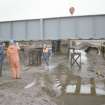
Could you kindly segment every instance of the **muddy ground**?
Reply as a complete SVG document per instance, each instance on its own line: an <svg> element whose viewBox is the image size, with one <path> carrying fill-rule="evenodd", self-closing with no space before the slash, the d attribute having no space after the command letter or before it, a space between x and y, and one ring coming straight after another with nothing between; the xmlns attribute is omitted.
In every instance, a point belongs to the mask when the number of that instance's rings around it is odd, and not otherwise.
<svg viewBox="0 0 105 105"><path fill-rule="evenodd" d="M21 67L21 72L22 78L20 79L15 80L11 79L11 74L9 68L7 65L3 67L3 75L0 79L0 105L105 105L105 93L104 95L105 89L105 61L102 55L101 54L97 54L96 51L92 51L85 56L87 56L87 60L88 61L82 62L82 67L79 69L77 65L75 64L71 69L70 62L67 56L63 55L54 55L50 58L50 62L49 69L45 65L37 66L29 66L27 67L23 65ZM83 91L81 88L85 85L85 90L83 87ZM67 90L67 86L68 88L69 86L68 91ZM72 88L69 87L71 86ZM90 87L90 92L89 90ZM72 90L74 89L75 91Z"/></svg>

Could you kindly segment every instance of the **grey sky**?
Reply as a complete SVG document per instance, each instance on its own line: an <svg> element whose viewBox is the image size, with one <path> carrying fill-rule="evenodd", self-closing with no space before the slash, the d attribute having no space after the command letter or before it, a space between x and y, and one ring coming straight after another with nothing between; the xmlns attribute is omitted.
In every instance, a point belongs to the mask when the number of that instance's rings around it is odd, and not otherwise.
<svg viewBox="0 0 105 105"><path fill-rule="evenodd" d="M105 0L0 0L0 21L16 20L25 19L33 19L40 18L53 17L66 16L70 16L69 9L70 6L74 6L75 7L75 11L74 15L76 16L77 15L84 15L105 14Z"/></svg>

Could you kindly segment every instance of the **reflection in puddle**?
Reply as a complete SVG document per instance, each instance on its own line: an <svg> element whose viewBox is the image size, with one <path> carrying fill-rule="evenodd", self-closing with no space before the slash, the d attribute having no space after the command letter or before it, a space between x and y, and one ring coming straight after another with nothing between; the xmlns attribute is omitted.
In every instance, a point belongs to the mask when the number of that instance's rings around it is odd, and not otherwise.
<svg viewBox="0 0 105 105"><path fill-rule="evenodd" d="M103 89L96 88L96 94L99 95L105 95L105 90Z"/></svg>
<svg viewBox="0 0 105 105"><path fill-rule="evenodd" d="M79 79L75 80L77 79L72 80L74 79L67 81L69 82L65 81L66 82L68 82L64 84L61 80L62 80L63 80L63 77L65 78L65 76L62 76L61 75L62 79L61 78L57 79L55 79L51 85L52 86L48 89L55 93L55 97L56 95L57 97L61 95L63 95L63 93L69 94L73 94L77 95L75 94L82 95L105 95L105 87L104 82L99 82L97 83L95 79L88 79L87 81L84 79ZM47 87L45 88L48 88L48 84ZM51 80L51 77L50 78ZM65 90L62 90L63 89Z"/></svg>
<svg viewBox="0 0 105 105"><path fill-rule="evenodd" d="M91 85L89 84L84 84L86 85L81 85L80 92L82 94L90 94L91 92Z"/></svg>
<svg viewBox="0 0 105 105"><path fill-rule="evenodd" d="M80 86L79 95L85 94L83 95L105 95L105 85L103 81L102 83L102 81L97 83L97 81L96 83L94 79L93 82L91 79L90 82L92 84L85 83L87 84L83 84L79 83L79 87L78 86L77 84L70 84L66 86L66 93L70 93L73 94L71 93L76 94L76 89L78 89Z"/></svg>
<svg viewBox="0 0 105 105"><path fill-rule="evenodd" d="M81 57L82 63L82 67L79 71L77 67L77 66L74 65L74 67L72 69L69 67L66 59L62 59L62 62L59 61L61 60L57 61L61 63L57 64L51 64L49 67L49 71L52 71L47 75L49 75L47 79L42 81L46 81L45 86L47 88L53 92L57 93L56 94L56 96L58 96L62 95L66 93L77 95L105 95L105 86L104 81L98 82L98 83L96 82L100 80L96 78L96 73L97 69L99 71L105 70L104 69L105 66L103 64L105 61L101 60L102 58L102 56L98 55L96 57L96 54L90 55L92 54L85 55L87 54L82 54L82 59ZM101 61L99 64L98 60L100 60ZM102 71L101 75L103 73ZM50 79L51 81L49 81ZM50 82L52 81L52 83ZM48 87L49 85L49 89Z"/></svg>
<svg viewBox="0 0 105 105"><path fill-rule="evenodd" d="M105 95L105 84L103 82L99 82L97 83L96 84L96 94L99 95Z"/></svg>
<svg viewBox="0 0 105 105"><path fill-rule="evenodd" d="M52 70L58 66L57 64L53 65L49 65L49 70Z"/></svg>
<svg viewBox="0 0 105 105"><path fill-rule="evenodd" d="M69 85L67 86L65 91L67 92L65 93L75 93L76 89L76 85Z"/></svg>

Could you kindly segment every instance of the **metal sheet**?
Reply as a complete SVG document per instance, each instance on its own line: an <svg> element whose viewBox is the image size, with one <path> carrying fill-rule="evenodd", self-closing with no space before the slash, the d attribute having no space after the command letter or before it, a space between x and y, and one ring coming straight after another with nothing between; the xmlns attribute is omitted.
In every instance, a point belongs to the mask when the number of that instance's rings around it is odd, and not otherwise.
<svg viewBox="0 0 105 105"><path fill-rule="evenodd" d="M94 31L93 26L94 28L93 19L92 17L81 17L77 19L77 35L78 37L83 39L86 38L94 38Z"/></svg>
<svg viewBox="0 0 105 105"><path fill-rule="evenodd" d="M10 40L11 38L11 23L9 22L3 22L5 23L0 23L0 40Z"/></svg>
<svg viewBox="0 0 105 105"><path fill-rule="evenodd" d="M40 27L40 20L31 20L33 21L28 21L27 24L27 39L30 40L41 40Z"/></svg>
<svg viewBox="0 0 105 105"><path fill-rule="evenodd" d="M54 18L31 20L25 20L9 22L1 22L0 25L0 40L10 40L12 38L16 40L45 40L52 39L50 40L63 39L78 38L87 39L94 38L92 39L105 38L105 28L104 30L105 24L105 15L97 15L95 16L82 16L64 17Z"/></svg>
<svg viewBox="0 0 105 105"><path fill-rule="evenodd" d="M44 22L44 39L55 39L55 40L60 38L60 34L59 25L59 19L55 18L57 19L45 19Z"/></svg>
<svg viewBox="0 0 105 105"><path fill-rule="evenodd" d="M105 38L105 16L99 16L95 17L95 21L94 19L95 23L95 33L97 38Z"/></svg>
<svg viewBox="0 0 105 105"><path fill-rule="evenodd" d="M25 25L25 21L16 21L18 22L13 22L13 27L10 27L14 29L12 29L13 31L13 39L16 40L26 40L26 30L24 29L26 29Z"/></svg>
<svg viewBox="0 0 105 105"><path fill-rule="evenodd" d="M62 39L66 39L69 38L67 39L71 38L75 38L76 34L76 18L66 18L64 19L60 19L60 38Z"/></svg>

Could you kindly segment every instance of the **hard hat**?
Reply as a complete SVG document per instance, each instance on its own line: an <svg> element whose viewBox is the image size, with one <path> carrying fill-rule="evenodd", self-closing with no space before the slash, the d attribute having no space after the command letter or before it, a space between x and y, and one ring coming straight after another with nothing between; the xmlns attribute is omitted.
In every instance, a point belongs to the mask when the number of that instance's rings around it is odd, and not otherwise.
<svg viewBox="0 0 105 105"><path fill-rule="evenodd" d="M13 44L16 42L14 40L10 40L10 43Z"/></svg>

